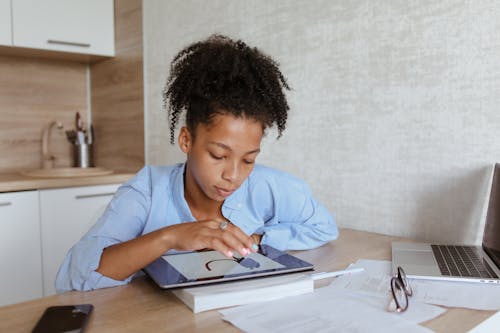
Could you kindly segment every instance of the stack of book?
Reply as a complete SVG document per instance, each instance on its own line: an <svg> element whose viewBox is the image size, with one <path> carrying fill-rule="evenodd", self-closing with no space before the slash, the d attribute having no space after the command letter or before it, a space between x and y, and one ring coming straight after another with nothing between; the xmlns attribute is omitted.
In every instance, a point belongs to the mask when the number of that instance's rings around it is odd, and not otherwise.
<svg viewBox="0 0 500 333"><path fill-rule="evenodd" d="M210 285L172 290L172 293L185 303L195 313L215 309L264 301L268 301L285 297L314 292L314 281L309 274L290 274L279 276L267 277Z"/></svg>

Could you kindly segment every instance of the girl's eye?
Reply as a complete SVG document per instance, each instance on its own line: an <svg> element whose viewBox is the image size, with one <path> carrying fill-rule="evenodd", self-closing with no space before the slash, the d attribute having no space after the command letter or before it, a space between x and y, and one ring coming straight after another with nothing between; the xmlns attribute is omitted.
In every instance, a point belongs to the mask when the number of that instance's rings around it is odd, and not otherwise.
<svg viewBox="0 0 500 333"><path fill-rule="evenodd" d="M247 164L253 164L256 162L253 160L244 160L244 163Z"/></svg>
<svg viewBox="0 0 500 333"><path fill-rule="evenodd" d="M209 152L209 155L214 159L218 160L222 160L223 158L222 156L214 155L213 153Z"/></svg>

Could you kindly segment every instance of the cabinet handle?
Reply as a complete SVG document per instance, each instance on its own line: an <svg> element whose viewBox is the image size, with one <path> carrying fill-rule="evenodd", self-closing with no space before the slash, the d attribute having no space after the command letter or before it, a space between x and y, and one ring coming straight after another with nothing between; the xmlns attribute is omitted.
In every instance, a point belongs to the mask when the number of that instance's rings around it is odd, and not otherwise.
<svg viewBox="0 0 500 333"><path fill-rule="evenodd" d="M81 195L77 195L76 194L75 199L84 199L98 197L108 196L112 196L116 193L112 192L108 192L110 193L99 193L95 194Z"/></svg>
<svg viewBox="0 0 500 333"><path fill-rule="evenodd" d="M51 39L47 40L47 43L52 44L66 45L70 46L89 47L92 45L88 43L85 43L75 42L56 40Z"/></svg>
<svg viewBox="0 0 500 333"><path fill-rule="evenodd" d="M13 203L9 202L0 202L0 207L7 206L9 206Z"/></svg>

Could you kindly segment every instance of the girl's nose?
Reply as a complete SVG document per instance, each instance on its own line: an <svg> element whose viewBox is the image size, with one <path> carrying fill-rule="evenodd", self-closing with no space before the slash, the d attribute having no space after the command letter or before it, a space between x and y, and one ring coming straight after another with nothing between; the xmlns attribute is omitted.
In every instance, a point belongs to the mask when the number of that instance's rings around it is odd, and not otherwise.
<svg viewBox="0 0 500 333"><path fill-rule="evenodd" d="M236 179L237 181L238 173L238 166L233 163L228 163L224 169L224 171L222 177L222 178L231 182L234 182Z"/></svg>

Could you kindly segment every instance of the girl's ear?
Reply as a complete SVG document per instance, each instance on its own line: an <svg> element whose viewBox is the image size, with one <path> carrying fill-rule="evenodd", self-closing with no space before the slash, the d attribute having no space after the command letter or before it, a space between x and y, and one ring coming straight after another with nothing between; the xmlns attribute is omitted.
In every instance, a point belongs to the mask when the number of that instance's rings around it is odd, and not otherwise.
<svg viewBox="0 0 500 333"><path fill-rule="evenodd" d="M190 150L192 145L192 136L187 127L182 127L178 138L178 143L180 148L183 152L187 154Z"/></svg>

